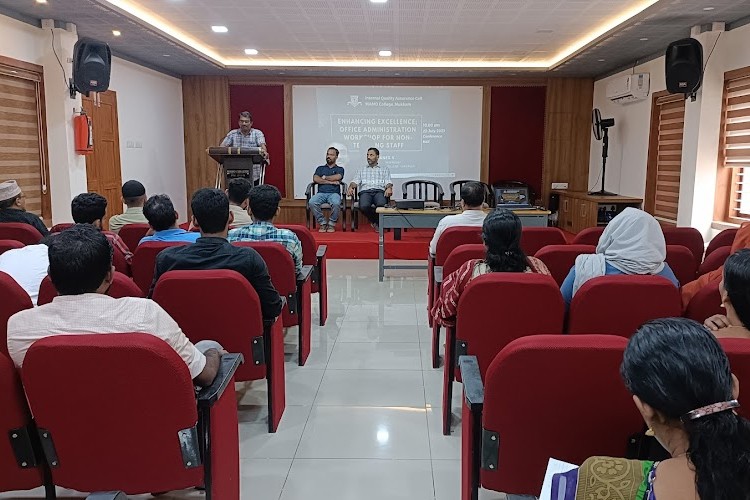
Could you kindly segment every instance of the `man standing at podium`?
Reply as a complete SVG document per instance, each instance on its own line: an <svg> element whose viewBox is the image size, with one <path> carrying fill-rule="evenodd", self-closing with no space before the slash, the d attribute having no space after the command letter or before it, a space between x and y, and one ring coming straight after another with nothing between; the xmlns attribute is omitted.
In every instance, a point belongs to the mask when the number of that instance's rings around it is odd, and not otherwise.
<svg viewBox="0 0 750 500"><path fill-rule="evenodd" d="M242 111L239 115L239 128L231 130L220 144L221 147L260 148L262 154L267 161L268 155L266 141L263 132L252 127L253 123L252 115L247 111ZM260 165L253 165L253 183L257 185L259 182L262 166Z"/></svg>

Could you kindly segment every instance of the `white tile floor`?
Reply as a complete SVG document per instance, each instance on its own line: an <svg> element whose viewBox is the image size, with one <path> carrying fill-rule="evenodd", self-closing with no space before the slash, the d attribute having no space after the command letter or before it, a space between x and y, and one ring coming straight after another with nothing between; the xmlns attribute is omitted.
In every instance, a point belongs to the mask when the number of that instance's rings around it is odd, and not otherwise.
<svg viewBox="0 0 750 500"><path fill-rule="evenodd" d="M332 260L328 262L329 282L329 315L326 327L317 326L317 302L314 298L313 349L305 367L296 364L296 345L287 345L286 381L287 407L276 434L267 433L264 382L251 383L240 402L240 460L243 500L459 500L460 464L460 424L458 420L461 387L457 383L454 392L454 434L446 437L441 432L442 370L432 370L430 359L430 332L426 320L426 271L388 271L385 282L377 282L377 260ZM44 496L36 492L0 494L0 499L40 498ZM164 499L200 498L200 491L170 493ZM481 500L499 499L502 495L482 491ZM82 498L73 492L61 491L61 498ZM289 331L286 339L292 343L296 337L296 331Z"/></svg>

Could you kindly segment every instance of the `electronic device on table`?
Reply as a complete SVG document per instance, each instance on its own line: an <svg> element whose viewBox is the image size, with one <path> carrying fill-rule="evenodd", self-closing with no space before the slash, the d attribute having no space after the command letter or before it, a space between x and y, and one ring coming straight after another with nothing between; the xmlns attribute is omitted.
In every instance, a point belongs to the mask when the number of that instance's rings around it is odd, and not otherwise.
<svg viewBox="0 0 750 500"><path fill-rule="evenodd" d="M425 207L425 202L422 200L396 200L396 209L402 210L409 209L414 209L423 210Z"/></svg>
<svg viewBox="0 0 750 500"><path fill-rule="evenodd" d="M519 187L521 186L505 187L496 186L493 188L496 200L496 208L515 209L527 209L532 207L529 196L529 187Z"/></svg>

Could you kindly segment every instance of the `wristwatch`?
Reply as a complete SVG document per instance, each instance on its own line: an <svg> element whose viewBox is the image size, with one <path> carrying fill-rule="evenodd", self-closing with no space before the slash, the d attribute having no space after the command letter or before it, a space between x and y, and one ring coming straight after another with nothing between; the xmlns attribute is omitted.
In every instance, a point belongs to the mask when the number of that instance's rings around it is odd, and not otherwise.
<svg viewBox="0 0 750 500"><path fill-rule="evenodd" d="M324 174L322 177L323 180L326 180L326 176Z"/></svg>

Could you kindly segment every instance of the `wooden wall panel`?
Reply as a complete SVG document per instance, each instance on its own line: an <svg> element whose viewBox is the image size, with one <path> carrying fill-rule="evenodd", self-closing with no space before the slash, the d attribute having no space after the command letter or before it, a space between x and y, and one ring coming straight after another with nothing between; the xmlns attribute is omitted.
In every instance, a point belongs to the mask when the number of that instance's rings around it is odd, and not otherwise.
<svg viewBox="0 0 750 500"><path fill-rule="evenodd" d="M198 189L204 187L214 187L218 165L205 153L208 147L218 145L228 131L229 115L229 86L227 77L199 76L185 76L182 81L184 125L187 206L189 211L191 195Z"/></svg>

